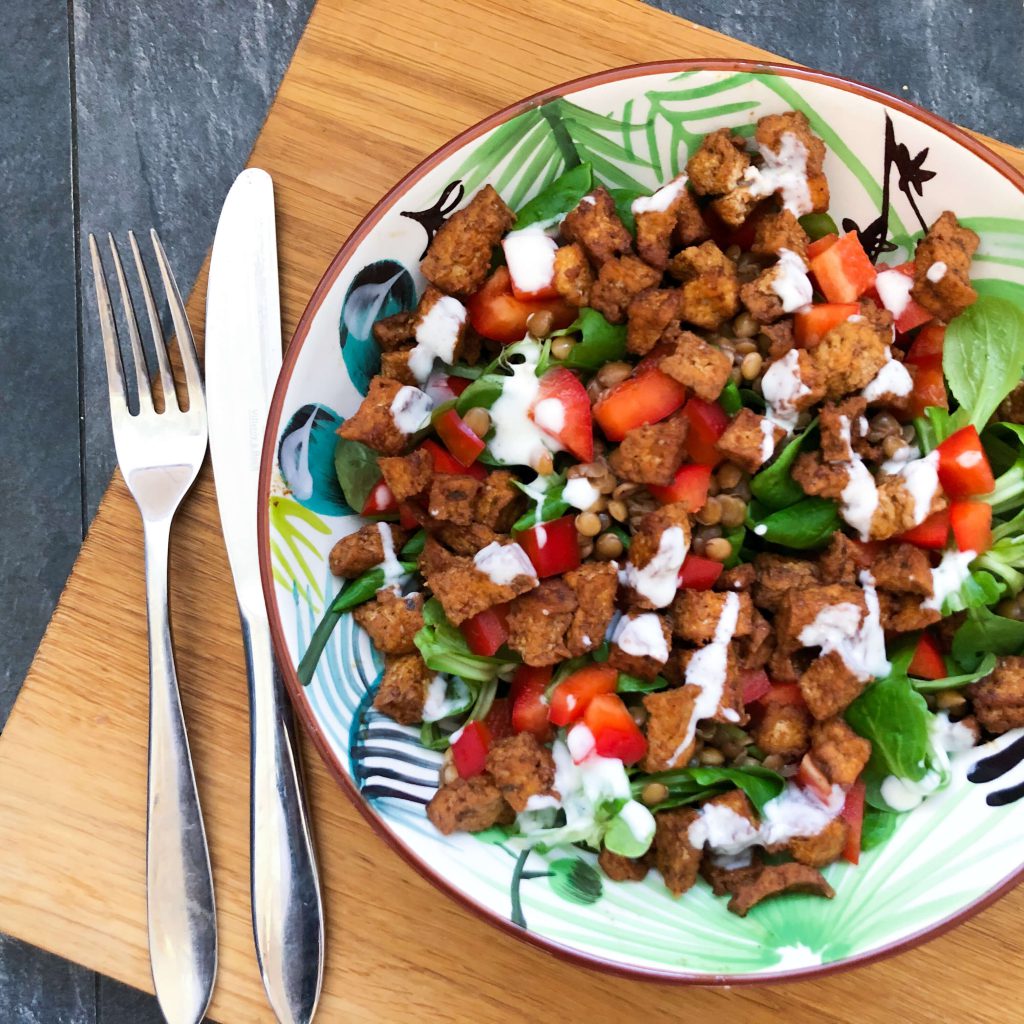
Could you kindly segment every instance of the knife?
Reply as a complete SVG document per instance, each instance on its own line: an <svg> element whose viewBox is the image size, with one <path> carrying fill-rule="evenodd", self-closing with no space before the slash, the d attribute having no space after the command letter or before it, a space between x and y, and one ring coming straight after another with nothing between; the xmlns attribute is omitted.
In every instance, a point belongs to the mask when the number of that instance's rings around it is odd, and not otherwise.
<svg viewBox="0 0 1024 1024"><path fill-rule="evenodd" d="M260 580L257 531L258 481L262 441L274 387L282 362L273 183L267 172L250 168L236 178L223 205L214 241L207 293L205 363L210 446L221 524L236 589L245 648L250 698L250 831L252 919L257 958L269 1002L281 1024L307 1024L313 1017L321 988L324 957L323 909L313 839L304 797L301 767L291 710L273 654L268 617Z"/></svg>

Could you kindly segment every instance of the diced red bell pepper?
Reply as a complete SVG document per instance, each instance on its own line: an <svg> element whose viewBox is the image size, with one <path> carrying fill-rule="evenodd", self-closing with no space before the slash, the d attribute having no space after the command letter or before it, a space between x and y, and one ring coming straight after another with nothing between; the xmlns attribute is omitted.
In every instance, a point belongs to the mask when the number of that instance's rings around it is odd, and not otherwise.
<svg viewBox="0 0 1024 1024"><path fill-rule="evenodd" d="M870 568L876 558L882 549L883 545L878 541L863 541L853 538L848 539L853 548L853 552L859 568L865 569Z"/></svg>
<svg viewBox="0 0 1024 1024"><path fill-rule="evenodd" d="M580 554L574 515L568 515L559 519L536 525L518 534L515 538L530 559L539 578L558 575L575 568L580 564Z"/></svg>
<svg viewBox="0 0 1024 1024"><path fill-rule="evenodd" d="M854 303L824 303L798 309L794 315L794 338L797 346L809 349L818 345L828 331L844 322L851 316L858 314L859 306Z"/></svg>
<svg viewBox="0 0 1024 1024"><path fill-rule="evenodd" d="M407 529L417 529L425 521L426 515L417 504L410 500L400 502L398 507L399 515L399 523L402 528Z"/></svg>
<svg viewBox="0 0 1024 1024"><path fill-rule="evenodd" d="M722 221L711 205L705 206L701 213L711 238L723 251L734 245L745 251L750 249L754 243L757 225L772 208L771 200L762 200L751 212L740 226L735 228Z"/></svg>
<svg viewBox="0 0 1024 1024"><path fill-rule="evenodd" d="M938 477L944 491L952 499L964 498L991 493L995 485L993 473L976 428L972 424L957 431L941 443L937 449L939 454Z"/></svg>
<svg viewBox="0 0 1024 1024"><path fill-rule="evenodd" d="M530 418L546 433L558 440L564 448L583 462L592 462L594 451L594 441L590 399L585 388L576 375L564 367L557 367L544 374L539 383L537 398L529 411ZM557 403L540 409L540 421L536 415L542 403ZM552 409L556 415L551 417Z"/></svg>
<svg viewBox="0 0 1024 1024"><path fill-rule="evenodd" d="M462 474L469 475L481 481L487 477L487 469L477 462L467 466L461 464L444 448L435 441L428 438L421 443L420 447L428 451L432 458L434 474Z"/></svg>
<svg viewBox="0 0 1024 1024"><path fill-rule="evenodd" d="M463 622L459 627L473 653L488 657L493 656L508 638L507 618L508 604L500 604L486 609Z"/></svg>
<svg viewBox="0 0 1024 1024"><path fill-rule="evenodd" d="M717 442L728 427L729 417L719 404L692 397L682 413L688 420L688 430L686 440L687 451L694 462L712 467L718 464L723 457L716 447Z"/></svg>
<svg viewBox="0 0 1024 1024"><path fill-rule="evenodd" d="M908 350L904 360L906 364L941 370L942 364L945 329L944 325L932 324L922 328L915 337Z"/></svg>
<svg viewBox="0 0 1024 1024"><path fill-rule="evenodd" d="M810 753L806 753L802 758L796 774L796 780L799 785L813 792L823 801L827 802L831 795L831 784Z"/></svg>
<svg viewBox="0 0 1024 1024"><path fill-rule="evenodd" d="M686 464L679 467L672 482L667 486L648 485L648 490L661 504L678 503L683 504L687 513L695 513L705 506L713 466L698 464Z"/></svg>
<svg viewBox="0 0 1024 1024"><path fill-rule="evenodd" d="M515 733L529 732L542 742L547 742L551 737L551 727L548 716L548 706L544 701L544 696L552 676L552 668L521 665L516 670L511 683L509 699L511 703L512 727Z"/></svg>
<svg viewBox="0 0 1024 1024"><path fill-rule="evenodd" d="M814 275L820 290L830 303L853 303L875 283L876 271L862 247L856 232L851 231L826 249L810 259L810 268Z"/></svg>
<svg viewBox="0 0 1024 1024"><path fill-rule="evenodd" d="M521 266L531 275L541 259L552 258L557 247L555 242L547 236L539 232L535 234L506 236L501 244L510 273L510 283L513 293L519 301L532 302L559 297L559 293L554 284L553 266L551 276L546 283L537 289L527 290L517 285L515 273Z"/></svg>
<svg viewBox="0 0 1024 1024"><path fill-rule="evenodd" d="M771 682L766 672L762 669L748 672L741 677L742 688L742 700L744 705L758 701L767 695L772 688Z"/></svg>
<svg viewBox="0 0 1024 1024"><path fill-rule="evenodd" d="M399 508L397 500L387 483L381 479L370 491L360 513L365 516L378 516L397 512Z"/></svg>
<svg viewBox="0 0 1024 1024"><path fill-rule="evenodd" d="M445 382L447 387L452 393L456 397L460 396L466 389L471 382L468 378L451 375L446 375Z"/></svg>
<svg viewBox="0 0 1024 1024"><path fill-rule="evenodd" d="M925 631L920 637L907 671L909 676L920 679L932 680L945 678L949 674L939 647L933 636Z"/></svg>
<svg viewBox="0 0 1024 1024"><path fill-rule="evenodd" d="M809 260L812 259L832 246L838 241L838 235L835 233L829 233L816 240L809 243L807 247L807 256Z"/></svg>
<svg viewBox="0 0 1024 1024"><path fill-rule="evenodd" d="M511 737L514 733L511 714L511 701L507 698L495 698L492 702L490 709L484 719L484 723L488 730L491 744L499 740Z"/></svg>
<svg viewBox="0 0 1024 1024"><path fill-rule="evenodd" d="M690 553L688 553L680 570L678 585L680 589L703 590L708 590L712 588L720 576L724 568L723 563Z"/></svg>
<svg viewBox="0 0 1024 1024"><path fill-rule="evenodd" d="M791 705L800 705L804 703L803 695L798 683L779 683L771 685L770 689L759 699L765 704L773 703Z"/></svg>
<svg viewBox="0 0 1024 1024"><path fill-rule="evenodd" d="M523 301L515 297L511 284L511 278L507 267L501 266L491 275L479 291L465 301L470 322L475 330L486 338L506 344L522 340L527 335L527 320L534 312L547 311L552 313L554 330L568 327L577 318L577 309L560 299L547 299L540 301Z"/></svg>
<svg viewBox="0 0 1024 1024"><path fill-rule="evenodd" d="M865 784L858 779L847 792L841 816L847 825L847 835L843 853L844 859L853 864L858 864L861 850L861 845L865 798Z"/></svg>
<svg viewBox="0 0 1024 1024"><path fill-rule="evenodd" d="M600 694L614 693L617 687L618 671L605 663L600 663L581 668L559 683L552 693L548 710L548 720L558 726L565 726L580 719L593 699Z"/></svg>
<svg viewBox="0 0 1024 1024"><path fill-rule="evenodd" d="M934 550L941 550L945 548L949 536L950 526L950 511L946 509L934 513L917 526L901 535L897 539L925 549Z"/></svg>
<svg viewBox="0 0 1024 1024"><path fill-rule="evenodd" d="M481 721L471 721L461 728L456 739L450 744L454 763L460 778L468 778L484 772L487 754L491 743L491 734L486 724Z"/></svg>
<svg viewBox="0 0 1024 1024"><path fill-rule="evenodd" d="M911 296L894 323L897 334L904 334L934 319L933 315L917 303ZM910 278L914 277L914 263L911 261L898 266L892 269Z"/></svg>
<svg viewBox="0 0 1024 1024"><path fill-rule="evenodd" d="M625 379L607 392L593 408L593 415L609 440L621 441L629 431L644 425L658 422L668 417L682 406L686 398L686 390L684 386L656 368L648 368L643 372Z"/></svg>
<svg viewBox="0 0 1024 1024"><path fill-rule="evenodd" d="M950 523L955 543L959 551L972 551L979 555L986 552L992 545L992 507L984 502L964 501L954 501L950 507Z"/></svg>
<svg viewBox="0 0 1024 1024"><path fill-rule="evenodd" d="M462 419L452 407L440 415L434 423L434 428L451 454L462 467L467 467L473 464L485 447L485 443Z"/></svg>
<svg viewBox="0 0 1024 1024"><path fill-rule="evenodd" d="M620 697L613 693L602 693L594 697L587 706L584 716L584 722L594 736L596 752L601 756L620 759L626 765L632 764L643 758L647 750L647 740Z"/></svg>
<svg viewBox="0 0 1024 1024"><path fill-rule="evenodd" d="M908 406L908 412L911 417L922 417L926 408L933 406L948 409L948 397L941 365L912 365L908 367L913 381L913 387Z"/></svg>

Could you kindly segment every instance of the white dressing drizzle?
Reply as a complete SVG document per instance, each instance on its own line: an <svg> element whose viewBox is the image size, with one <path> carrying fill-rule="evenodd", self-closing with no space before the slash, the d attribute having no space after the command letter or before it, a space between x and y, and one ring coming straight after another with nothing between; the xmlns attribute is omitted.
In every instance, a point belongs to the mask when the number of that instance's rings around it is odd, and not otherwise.
<svg viewBox="0 0 1024 1024"><path fill-rule="evenodd" d="M448 364L453 361L455 347L467 315L465 307L456 299L450 296L442 296L430 308L416 327L415 337L417 344L411 351L408 366L419 383L427 381L436 358Z"/></svg>
<svg viewBox="0 0 1024 1024"><path fill-rule="evenodd" d="M869 540L871 522L878 505L879 497L874 477L858 454L853 449L851 441L851 426L847 416L839 416L840 434L846 446L847 456L846 468L849 479L840 496L841 502L840 511L846 522L859 532L862 540Z"/></svg>
<svg viewBox="0 0 1024 1024"><path fill-rule="evenodd" d="M762 417L760 424L760 428L762 436L760 455L762 464L768 461L774 453L775 447L775 423L766 417Z"/></svg>
<svg viewBox="0 0 1024 1024"><path fill-rule="evenodd" d="M632 202L631 211L635 216L643 213L667 211L685 188L688 181L688 176L684 172L649 196L639 197Z"/></svg>
<svg viewBox="0 0 1024 1024"><path fill-rule="evenodd" d="M501 393L490 409L491 422L494 432L487 447L496 460L508 465L535 466L544 453L562 451L561 445L543 431L530 417L529 413L539 395L539 380L535 374L540 355L540 345L524 345L518 348L524 357L523 361L512 365L513 374L503 380Z"/></svg>
<svg viewBox="0 0 1024 1024"><path fill-rule="evenodd" d="M904 484L914 501L914 526L922 523L930 514L932 502L939 485L937 470L939 452L935 449L925 457L911 460L904 463L897 474L903 478Z"/></svg>
<svg viewBox="0 0 1024 1024"><path fill-rule="evenodd" d="M869 402L877 401L888 395L896 397L904 397L910 394L913 389L913 379L904 364L893 358L891 354L891 349L887 346L885 351L886 361L872 381L864 388L862 395Z"/></svg>
<svg viewBox="0 0 1024 1024"><path fill-rule="evenodd" d="M533 408L533 421L546 432L557 436L564 426L566 416L564 403L556 398L549 398L539 401Z"/></svg>
<svg viewBox="0 0 1024 1024"><path fill-rule="evenodd" d="M946 273L947 269L946 263L942 261L936 261L930 265L926 273L927 280L933 283L937 283L942 280Z"/></svg>
<svg viewBox="0 0 1024 1024"><path fill-rule="evenodd" d="M906 309L910 301L910 292L914 283L912 278L896 270L885 270L877 274L875 281L875 286L884 307L892 313L894 317L898 319Z"/></svg>
<svg viewBox="0 0 1024 1024"><path fill-rule="evenodd" d="M405 385L397 392L390 406L390 412L397 428L406 435L413 434L425 425L434 404L433 399L423 391L416 387Z"/></svg>
<svg viewBox="0 0 1024 1024"><path fill-rule="evenodd" d="M778 152L762 147L758 147L765 164L760 169L752 165L745 170L742 182L753 196L765 196L780 192L784 208L797 217L810 213L813 207L808 186L806 171L807 149L801 140L792 132L784 132L781 137Z"/></svg>
<svg viewBox="0 0 1024 1024"><path fill-rule="evenodd" d="M963 551L948 550L943 553L939 566L931 570L933 595L922 602L921 608L940 611L947 597L958 592L970 574L969 564L977 557L977 553L971 550Z"/></svg>
<svg viewBox="0 0 1024 1024"><path fill-rule="evenodd" d="M493 541L474 554L474 566L496 585L501 586L509 584L518 577L526 576L536 580L536 573L525 551L516 543L501 545L497 541Z"/></svg>
<svg viewBox="0 0 1024 1024"><path fill-rule="evenodd" d="M762 392L767 404L766 418L781 427L788 435L794 430L799 414L796 404L800 398L810 393L810 390L800 377L799 349L793 348L783 358L773 362L762 378Z"/></svg>
<svg viewBox="0 0 1024 1024"><path fill-rule="evenodd" d="M678 589L678 576L688 549L688 543L681 526L671 526L662 531L657 551L651 561L639 568L629 561L621 574L622 582L633 589L656 608L666 607L673 599Z"/></svg>
<svg viewBox="0 0 1024 1024"><path fill-rule="evenodd" d="M933 716L930 726L930 768L920 780L912 780L890 775L883 780L880 789L882 799L895 811L909 811L918 806L925 798L941 788L948 779L951 766L949 754L971 749L975 744L975 738L970 729L958 722L951 722L947 712L940 712Z"/></svg>
<svg viewBox="0 0 1024 1024"><path fill-rule="evenodd" d="M612 640L624 653L638 657L649 657L661 663L667 662L669 652L660 617L653 612L644 612L633 617L623 616L620 620Z"/></svg>
<svg viewBox="0 0 1024 1024"><path fill-rule="evenodd" d="M554 277L554 258L557 246L554 240L546 235L542 225L536 224L521 230L510 232L501 243L510 275L517 291L525 293L539 292L551 285Z"/></svg>
<svg viewBox="0 0 1024 1024"><path fill-rule="evenodd" d="M390 525L384 522L378 522L377 527L381 539L384 558L381 563L384 574L384 583L377 591L390 589L398 593L398 585L405 573L400 562L396 556L393 541L393 537Z"/></svg>
<svg viewBox="0 0 1024 1024"><path fill-rule="evenodd" d="M567 479L563 489L563 499L574 508L584 511L592 507L600 496L600 491L590 483L587 478L581 476Z"/></svg>
<svg viewBox="0 0 1024 1024"><path fill-rule="evenodd" d="M790 313L811 303L813 296L813 291L804 262L797 254L786 248L780 248L778 262L771 280L771 289L781 301L784 312Z"/></svg>

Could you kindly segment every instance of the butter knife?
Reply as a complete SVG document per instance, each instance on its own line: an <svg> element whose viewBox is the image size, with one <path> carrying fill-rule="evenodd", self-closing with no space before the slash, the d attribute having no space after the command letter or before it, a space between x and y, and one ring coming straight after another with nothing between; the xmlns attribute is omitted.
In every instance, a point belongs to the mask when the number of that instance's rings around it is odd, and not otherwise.
<svg viewBox="0 0 1024 1024"><path fill-rule="evenodd" d="M258 483L261 449L272 393L282 363L273 183L267 172L251 168L238 176L227 195L219 220L211 260L206 310L205 359L210 448L222 529L236 589L245 647L250 699L251 787L250 813L251 899L255 945L263 983L272 1009L282 1024L306 1024L313 1018L322 982L324 955L323 908L312 833L304 795L301 768L291 709L273 654L268 616L260 581L257 531Z"/></svg>

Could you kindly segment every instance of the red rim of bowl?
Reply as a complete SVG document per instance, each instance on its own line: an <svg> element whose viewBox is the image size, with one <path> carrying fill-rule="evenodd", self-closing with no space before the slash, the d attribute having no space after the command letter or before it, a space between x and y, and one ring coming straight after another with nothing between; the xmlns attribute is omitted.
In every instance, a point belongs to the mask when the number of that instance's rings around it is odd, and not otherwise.
<svg viewBox="0 0 1024 1024"><path fill-rule="evenodd" d="M767 73L809 81L857 94L912 117L945 134L998 171L1024 194L1024 176L974 137L944 119L905 100L851 79L783 63L736 59L662 61L631 65L590 74L538 92L506 107L462 132L424 159L387 192L354 229L328 267L306 306L286 353L270 407L260 469L258 536L261 576L274 647L294 708L329 770L376 833L426 879L471 912L514 937L575 964L625 977L674 984L705 986L777 983L818 977L880 960L940 935L987 907L1024 878L1024 865L985 894L942 921L878 949L829 964L775 973L731 975L688 974L617 963L561 944L519 927L473 900L442 877L389 830L352 783L321 730L291 662L276 601L269 552L269 493L283 404L291 376L317 310L357 247L411 186L460 147L524 111L559 96L627 78L696 70Z"/></svg>

